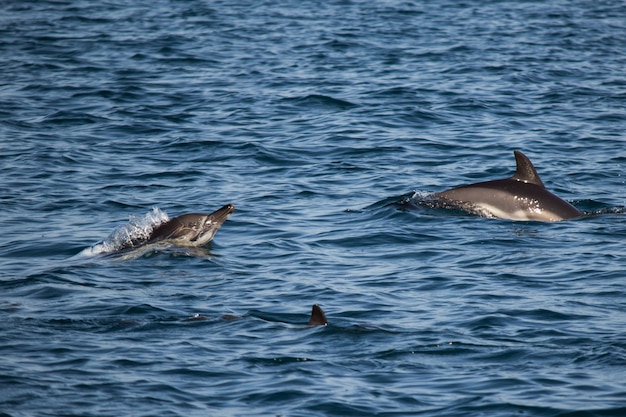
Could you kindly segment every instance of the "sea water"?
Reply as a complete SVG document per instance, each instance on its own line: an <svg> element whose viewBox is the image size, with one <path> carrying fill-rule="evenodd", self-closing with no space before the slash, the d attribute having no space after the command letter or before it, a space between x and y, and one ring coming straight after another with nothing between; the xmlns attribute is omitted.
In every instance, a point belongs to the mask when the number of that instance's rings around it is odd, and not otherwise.
<svg viewBox="0 0 626 417"><path fill-rule="evenodd" d="M626 414L626 261L625 254L626 5L613 1L174 1L19 1L0 3L0 228L0 414L4 416L505 416L621 416ZM530 157L547 188L588 214L580 219L555 223L521 222L485 218L458 211L409 204L456 185L508 177L514 173L516 148ZM237 207L210 244L197 250L168 246L151 247L129 258L96 249L122 230L139 232L156 220L189 212L210 212L230 202ZM312 305L319 304L328 316L328 326L306 326Z"/></svg>

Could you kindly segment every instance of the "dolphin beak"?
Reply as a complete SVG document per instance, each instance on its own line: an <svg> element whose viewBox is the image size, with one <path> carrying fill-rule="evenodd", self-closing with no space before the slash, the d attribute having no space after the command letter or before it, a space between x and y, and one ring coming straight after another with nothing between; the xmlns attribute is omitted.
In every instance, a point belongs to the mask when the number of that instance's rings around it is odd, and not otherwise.
<svg viewBox="0 0 626 417"><path fill-rule="evenodd" d="M210 214L210 215L214 220L216 222L220 223L224 222L233 211L234 211L235 207L233 204L227 204L221 208Z"/></svg>

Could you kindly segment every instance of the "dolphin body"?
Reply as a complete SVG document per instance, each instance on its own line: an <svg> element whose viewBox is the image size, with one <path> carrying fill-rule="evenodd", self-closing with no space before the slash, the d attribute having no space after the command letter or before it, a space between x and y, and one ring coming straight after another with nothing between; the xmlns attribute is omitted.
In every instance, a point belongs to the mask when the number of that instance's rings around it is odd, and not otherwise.
<svg viewBox="0 0 626 417"><path fill-rule="evenodd" d="M148 237L147 244L163 241L167 241L182 246L201 246L211 241L214 235L234 210L234 205L229 204L209 214L201 213L191 213L182 215L171 219L155 228Z"/></svg>
<svg viewBox="0 0 626 417"><path fill-rule="evenodd" d="M546 189L530 160L521 151L514 151L517 166L515 174L510 178L498 180L483 182L462 186L434 194L433 197L441 201L469 212L486 216L514 220L546 221L551 222L581 217L582 213L572 205L551 193Z"/></svg>

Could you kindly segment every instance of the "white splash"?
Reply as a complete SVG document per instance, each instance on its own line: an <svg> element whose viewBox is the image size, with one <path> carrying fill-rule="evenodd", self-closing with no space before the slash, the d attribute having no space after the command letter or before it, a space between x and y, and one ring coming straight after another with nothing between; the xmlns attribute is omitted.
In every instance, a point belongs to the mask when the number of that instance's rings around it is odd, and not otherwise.
<svg viewBox="0 0 626 417"><path fill-rule="evenodd" d="M169 219L168 215L156 206L152 210L142 217L131 216L129 222L117 228L103 241L81 251L77 256L91 256L104 255L117 252L139 246L147 240L154 229L163 223L167 222Z"/></svg>

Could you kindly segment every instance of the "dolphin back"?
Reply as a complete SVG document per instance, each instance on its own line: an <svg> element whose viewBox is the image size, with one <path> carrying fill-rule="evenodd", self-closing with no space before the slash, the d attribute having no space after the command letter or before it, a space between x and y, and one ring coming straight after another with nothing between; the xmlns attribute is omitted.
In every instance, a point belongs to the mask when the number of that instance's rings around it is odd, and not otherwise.
<svg viewBox="0 0 626 417"><path fill-rule="evenodd" d="M200 221L199 215L187 214L172 219L154 229L148 241L150 243L165 240L179 239L185 237L191 238L196 232L196 227L194 226L201 224ZM193 216L194 221L192 222L189 216ZM206 215L202 215L202 219L206 217Z"/></svg>

